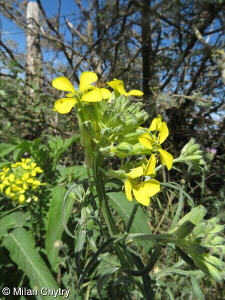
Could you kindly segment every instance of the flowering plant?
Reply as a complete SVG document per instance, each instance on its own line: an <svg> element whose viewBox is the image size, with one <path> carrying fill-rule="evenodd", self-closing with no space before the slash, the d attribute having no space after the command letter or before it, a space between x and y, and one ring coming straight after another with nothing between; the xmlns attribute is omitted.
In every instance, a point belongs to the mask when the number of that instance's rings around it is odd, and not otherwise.
<svg viewBox="0 0 225 300"><path fill-rule="evenodd" d="M193 139L182 149L180 157L175 158L166 150L161 147L169 135L169 130L161 115L154 118L148 128L140 127L148 118L148 114L141 107L141 103L131 100L131 96L142 96L143 92L136 90L126 91L123 81L117 79L107 82L109 88L98 88L90 84L97 80L97 75L92 72L85 72L81 74L79 87L77 91L66 77L59 77L53 80L53 86L58 89L70 92L66 97L55 101L54 110L62 114L68 113L75 109L78 120L81 137L81 143L84 147L85 157L85 165L89 172L90 189L89 193L93 194L98 209L100 214L97 218L103 219L107 226L106 241L96 253L81 275L80 283L82 283L85 275L94 265L94 259L100 259L101 252L110 244L118 260L116 264L121 266L115 270L125 272L132 283L138 286L145 299L153 299L154 291L150 281L149 272L156 263L161 252L161 244L175 244L175 250L183 257L190 255L188 263L216 280L221 280L222 276L215 270L220 269L218 258L212 255L204 254L194 255L199 248L203 249L203 244L212 239L210 231L205 232L205 236L199 239L196 233L200 227L208 227L200 218L197 223L192 223L191 218L195 211L187 215L188 224L178 220L182 210L179 209L172 224L171 229L167 234L152 235L149 228L149 234L137 233L130 233L140 204L148 208L151 198L158 194L167 183L161 183L157 180L158 172L165 166L167 170L171 170L174 164L182 162L188 164L203 165L202 152ZM109 201L109 194L107 190L107 183L120 180L121 191L125 190L125 195L128 201L136 200L128 218L125 231L121 233L115 221ZM138 265L130 249L125 241L138 239L154 241L157 245L154 253L148 264L145 268L142 262ZM121 159L121 165L113 168L107 165L107 158L116 157ZM217 240L216 243L211 243L213 249L221 246L222 240ZM72 190L77 188L75 183L69 190L64 199L65 202ZM83 235L78 235L77 245L81 245L83 241ZM92 218L86 210L87 226L90 226L88 219ZM125 205L121 203L117 207L117 212L123 214L119 207ZM208 270L207 263L211 263L211 271ZM177 187L170 182L169 186ZM84 208L87 203L83 202ZM108 90L112 88L112 93ZM192 263L190 257L194 259ZM138 279L139 275L142 280Z"/></svg>

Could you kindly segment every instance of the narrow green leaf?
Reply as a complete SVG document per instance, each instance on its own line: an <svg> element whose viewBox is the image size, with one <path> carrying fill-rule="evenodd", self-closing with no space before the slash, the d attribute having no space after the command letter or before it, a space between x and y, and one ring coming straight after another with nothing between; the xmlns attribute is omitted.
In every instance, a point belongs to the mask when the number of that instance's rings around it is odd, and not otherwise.
<svg viewBox="0 0 225 300"><path fill-rule="evenodd" d="M179 190L178 206L176 210L176 213L173 219L173 221L171 225L170 230L172 230L177 224L180 218L184 203L184 196L181 188L178 184L177 186Z"/></svg>
<svg viewBox="0 0 225 300"><path fill-rule="evenodd" d="M131 202L127 200L124 192L111 192L107 194L109 197L111 206L117 211L125 223L127 225L135 203L134 201ZM149 226L147 217L140 205L137 210L129 232L132 233L151 234L150 226ZM147 253L151 248L152 248L153 244L151 241L146 242L140 241L139 242L144 248Z"/></svg>
<svg viewBox="0 0 225 300"><path fill-rule="evenodd" d="M80 259L82 251L83 250L86 239L87 231L83 230L80 230L78 236L77 245L76 243L75 252L75 260L77 268L80 273L83 273L83 271L80 264Z"/></svg>
<svg viewBox="0 0 225 300"><path fill-rule="evenodd" d="M115 237L111 237L102 244L99 248L96 253L94 253L92 257L88 263L83 271L82 275L79 280L79 286L81 286L83 282L85 277L88 273L92 267L93 266L100 255L105 249L109 245L114 242L116 238Z"/></svg>
<svg viewBox="0 0 225 300"><path fill-rule="evenodd" d="M197 277L191 276L191 281L194 291L195 295L196 295L198 300L205 300L205 298L201 290L198 282L196 278Z"/></svg>
<svg viewBox="0 0 225 300"><path fill-rule="evenodd" d="M0 157L3 157L8 154L12 151L18 146L16 145L1 143L0 146Z"/></svg>
<svg viewBox="0 0 225 300"><path fill-rule="evenodd" d="M149 261L145 267L140 266L142 267L142 268L138 270L122 270L125 272L134 276L142 276L148 274L153 269L159 258L161 254L162 245L158 244L155 249L150 258Z"/></svg>
<svg viewBox="0 0 225 300"><path fill-rule="evenodd" d="M162 277L164 277L171 274L175 273L176 274L188 276L195 276L193 277L200 276L204 276L204 273L202 271L198 270L188 271L180 269L172 268L174 267L171 267L164 269L161 271L151 276L154 278L157 278L157 280Z"/></svg>
<svg viewBox="0 0 225 300"><path fill-rule="evenodd" d="M48 215L49 219L48 225L46 233L46 239L45 244L48 258L51 265L54 270L57 267L58 248L54 246L55 242L60 240L64 229L62 217L62 213L63 199L66 192L65 186L57 186L52 189L52 196L51 203ZM65 212L64 221L67 223L72 210L75 199L70 195L69 195L65 205Z"/></svg>
<svg viewBox="0 0 225 300"><path fill-rule="evenodd" d="M102 290L104 286L108 280L109 279L110 279L115 272L119 270L119 267L116 267L112 269L106 273L102 275L99 279L97 283L97 291L99 296L101 300L103 300L102 291Z"/></svg>
<svg viewBox="0 0 225 300"><path fill-rule="evenodd" d="M168 182L164 182L160 184L163 186L167 186L167 187L181 191L182 191L183 195L187 198L188 205L189 204L193 209L195 205L194 206L194 202L190 195L187 194L189 193L187 193L182 189L181 188L177 183L173 182L167 183Z"/></svg>
<svg viewBox="0 0 225 300"><path fill-rule="evenodd" d="M26 222L26 216L21 212L14 212L9 214L4 216L5 217L0 218L0 237L7 233L7 230L17 227L22 227Z"/></svg>
<svg viewBox="0 0 225 300"><path fill-rule="evenodd" d="M17 228L9 234L3 238L3 246L5 246L9 252L11 258L18 266L18 267L22 269L25 274L29 279L31 283L31 289L38 289L39 291L44 287L54 289L59 289L50 271L47 267L45 263L35 248L35 243L33 239L32 235L23 228ZM54 296L48 296L48 299L55 299ZM58 299L62 299L61 297Z"/></svg>

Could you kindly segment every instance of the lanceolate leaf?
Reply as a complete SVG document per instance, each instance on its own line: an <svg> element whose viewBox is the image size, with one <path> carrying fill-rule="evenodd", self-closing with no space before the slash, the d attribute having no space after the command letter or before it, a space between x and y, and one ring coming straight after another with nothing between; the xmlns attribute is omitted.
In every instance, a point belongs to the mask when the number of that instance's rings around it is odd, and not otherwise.
<svg viewBox="0 0 225 300"><path fill-rule="evenodd" d="M46 235L46 249L48 258L53 269L57 268L56 267L58 254L58 250L54 245L55 242L60 240L64 229L62 215L63 199L66 192L66 190L65 186L57 186L53 188L52 192L52 196L51 205L49 211L49 220ZM68 197L65 207L65 214L64 218L65 218L64 222L67 223L68 220L72 210L73 204L75 200L72 196L72 192Z"/></svg>
<svg viewBox="0 0 225 300"><path fill-rule="evenodd" d="M3 238L3 246L5 246L9 252L11 258L23 271L29 279L32 284L30 289L38 289L39 291L44 287L54 289L59 289L50 271L47 267L45 263L35 248L35 243L33 239L32 235L23 228L17 228L9 234ZM52 296L48 296L48 299L56 299ZM58 298L61 299L61 297Z"/></svg>
<svg viewBox="0 0 225 300"><path fill-rule="evenodd" d="M21 212L14 212L9 214L4 216L5 217L0 218L0 237L7 233L7 230L17 227L20 227L24 225L26 221L26 216Z"/></svg>
<svg viewBox="0 0 225 300"><path fill-rule="evenodd" d="M127 224L133 209L135 202L133 201L131 202L127 200L124 192L113 192L106 194L109 196L111 205L118 213L121 217L127 226ZM131 226L130 233L134 233L151 234L150 225L149 227L147 216L143 211L141 207L142 206L139 206L136 212L133 222ZM145 249L147 252L153 245L154 244L150 241L147 242L139 241Z"/></svg>
<svg viewBox="0 0 225 300"><path fill-rule="evenodd" d="M3 157L15 149L17 145L10 144L6 144L2 143L0 145L0 157Z"/></svg>

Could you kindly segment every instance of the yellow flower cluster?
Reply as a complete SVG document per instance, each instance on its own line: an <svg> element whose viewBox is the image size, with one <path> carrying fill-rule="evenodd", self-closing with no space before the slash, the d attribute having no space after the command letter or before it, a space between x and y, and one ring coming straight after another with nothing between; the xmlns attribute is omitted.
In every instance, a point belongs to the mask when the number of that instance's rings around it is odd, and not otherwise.
<svg viewBox="0 0 225 300"><path fill-rule="evenodd" d="M173 161L173 157L170 153L165 150L161 149L161 144L165 141L169 134L169 131L166 123L162 122L162 118L160 114L158 117L153 119L153 120L151 124L146 133L142 134L139 138L139 142L146 148L150 150L149 154L151 154L150 160L155 169L156 161L154 154L158 152L159 152L160 162L161 160L162 165L166 165L166 166L169 171L172 167ZM152 155L151 152L155 152Z"/></svg>
<svg viewBox="0 0 225 300"><path fill-rule="evenodd" d="M70 81L65 77L58 77L53 80L52 84L56 89L69 92L66 96L68 98L62 98L56 101L53 109L61 114L65 114L70 112L73 107L79 102L88 102L86 103L94 102L98 102L104 99L109 99L112 93L108 89L104 88L98 88L92 85L98 78L96 74L92 72L83 72L80 77L80 81L79 85L78 90L75 89ZM106 83L120 94L128 96L131 95L138 96L142 96L143 92L136 90L131 90L130 92L126 92L123 81L115 79L112 81Z"/></svg>
<svg viewBox="0 0 225 300"><path fill-rule="evenodd" d="M146 133L142 134L139 138L140 144L149 150L150 158L147 164L148 165L140 166L125 174L127 178L124 183L125 190L126 196L129 201L132 201L132 194L134 195L135 199L143 205L148 206L150 202L150 197L156 194L160 191L160 184L157 180L151 179L146 181L142 181L144 177L149 175L153 177L155 176L155 169L157 161L156 155L159 153L159 157L162 165L166 165L166 166L169 171L172 167L173 161L173 156L167 151L162 149L161 145L169 135L169 131L165 122L162 122L161 114L156 118L154 118L149 128Z"/></svg>
<svg viewBox="0 0 225 300"><path fill-rule="evenodd" d="M44 171L28 158L26 159L22 158L21 161L11 165L8 167L4 167L0 174L0 191L11 198L14 201L21 203L33 201L37 201L38 200L37 196L32 196L32 191L38 188L42 183L36 179L37 174Z"/></svg>
<svg viewBox="0 0 225 300"><path fill-rule="evenodd" d="M115 79L106 83L115 91L112 95L108 89L102 88L98 88L92 85L98 78L96 74L92 72L83 72L80 77L80 82L77 91L73 86L71 82L65 77L59 77L53 80L52 85L57 89L69 92L66 96L68 98L62 98L56 101L53 110L63 114L70 112L73 107L78 107L81 102L98 102L109 99L107 105L95 107L91 110L91 116L87 120L87 113L82 116L83 128L88 128L92 134L90 139L82 133L83 137L83 144L86 150L90 148L88 153L90 157L93 152L93 140L98 141L98 144L105 144L99 141L101 134L104 139L109 140L108 145L104 145L105 149L110 148L110 152L113 153L112 148L112 142L116 142L123 136L124 140L117 147L113 147L115 155L117 150L126 156L139 154L138 149L140 153L150 155L148 162L137 167L124 174L125 178L124 184L126 196L130 202L134 198L143 205L148 206L150 202L150 197L156 195L160 190L160 182L154 179L156 174L156 164L160 161L162 165L166 166L169 171L172 167L174 157L160 146L170 134L166 123L162 121L161 115L153 119L150 127L142 130L141 134L137 137L135 131L133 134L127 123L131 124L131 128L134 128L134 123L138 129L140 120L145 121L146 117L138 105L127 105L129 96L142 96L143 92L136 90L126 91L124 84L122 80ZM93 113L94 109L103 109L103 114ZM128 141L126 138L127 131L129 136ZM79 116L81 110L77 110ZM135 151L135 146L139 148ZM99 119L95 118L96 114ZM86 159L87 166L92 164L88 164ZM120 97L122 95L127 97Z"/></svg>

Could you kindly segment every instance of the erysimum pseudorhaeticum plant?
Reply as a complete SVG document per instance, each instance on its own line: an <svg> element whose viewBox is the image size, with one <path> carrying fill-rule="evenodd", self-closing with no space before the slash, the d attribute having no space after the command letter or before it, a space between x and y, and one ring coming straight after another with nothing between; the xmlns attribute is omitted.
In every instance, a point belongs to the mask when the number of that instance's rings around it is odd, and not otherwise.
<svg viewBox="0 0 225 300"><path fill-rule="evenodd" d="M116 79L108 82L108 88L97 88L92 84L97 81L97 75L92 72L85 72L81 74L78 88L74 88L71 82L66 77L59 77L53 80L52 84L55 88L70 93L55 102L54 110L61 114L65 114L73 111L78 119L81 141L85 154L85 165L88 170L89 178L84 182L85 192L83 198L80 191L76 190L78 183L71 186L64 200L69 194L74 189L81 205L82 222L76 226L76 261L79 274L79 285L92 276L98 276L97 289L100 299L102 299L102 288L108 279L113 281L112 294L120 287L125 294L117 295L117 299L130 299L127 294L133 295L134 291L144 299L154 299L155 286L150 275L161 254L161 245L169 244L195 270L185 274L192 277L201 272L216 280L221 280L224 274L220 273L218 252L213 251L209 256L206 247L210 243L212 249L219 248L223 254L224 250L221 238L215 241L211 234L217 234L221 228L216 225L216 221L210 230L206 230L207 225L202 218L193 221L192 214L196 215L196 210L185 218L187 222L179 221L182 211L184 195L192 203L189 196L184 192L178 184L158 181L158 173L162 170L171 170L174 164L183 162L189 165L202 164L202 152L193 139L182 149L180 157L175 158L166 150L163 144L169 135L169 130L161 115L156 116L147 128L141 126L148 118L148 114L143 110L140 102L132 101L132 97L140 97L144 94L138 90L126 91L123 81ZM179 199L178 208L171 225L167 233L152 234L148 224L148 213L140 208L149 206L151 198L157 196L163 188L175 188L179 193ZM92 257L86 263L83 271L80 266L81 253L85 248L86 242L94 253ZM151 255L149 261L144 266L137 248L132 246L135 240L141 249L145 249L147 254L151 248ZM101 234L101 241L99 245L92 237L94 225ZM104 264L105 274L99 275L98 264ZM117 219L122 219L124 223L123 227L117 223ZM195 293L201 295L198 288L195 280ZM197 256L193 255L199 248L201 253ZM211 271L207 268L207 264L212 264ZM139 243L147 240L148 245ZM157 273L152 275L157 280ZM122 285L126 282L127 286Z"/></svg>

